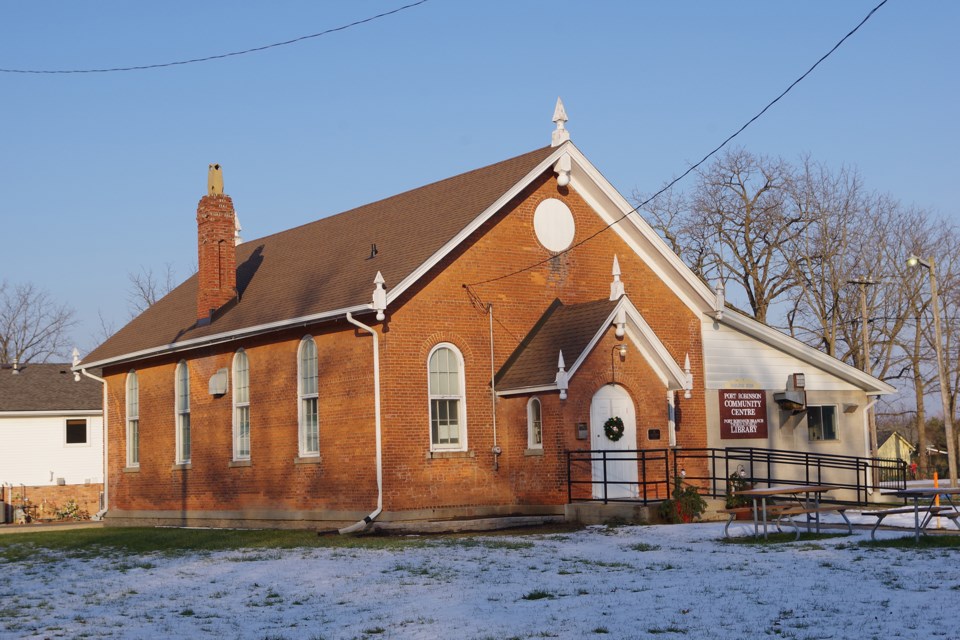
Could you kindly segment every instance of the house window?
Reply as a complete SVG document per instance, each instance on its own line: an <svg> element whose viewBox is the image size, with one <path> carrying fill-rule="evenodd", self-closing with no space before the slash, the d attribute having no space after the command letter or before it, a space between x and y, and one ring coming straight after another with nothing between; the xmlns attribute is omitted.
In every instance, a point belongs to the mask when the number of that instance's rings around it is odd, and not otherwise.
<svg viewBox="0 0 960 640"><path fill-rule="evenodd" d="M527 405L528 431L528 443L527 445L529 449L541 449L543 445L542 434L542 408L541 401L537 398L531 398Z"/></svg>
<svg viewBox="0 0 960 640"><path fill-rule="evenodd" d="M316 344L311 336L306 336L301 340L298 357L298 390L299 412L299 453L300 457L319 456L318 392L318 365Z"/></svg>
<svg viewBox="0 0 960 640"><path fill-rule="evenodd" d="M466 432L463 361L461 354L452 344L439 344L430 352L428 363L428 377L430 412L431 444L432 449L441 450L464 450L466 446Z"/></svg>
<svg viewBox="0 0 960 640"><path fill-rule="evenodd" d="M84 445L88 444L87 424L87 419L66 419L65 443L68 445Z"/></svg>
<svg viewBox="0 0 960 640"><path fill-rule="evenodd" d="M250 418L249 395L249 366L248 359L243 349L239 349L235 354L233 366L233 423L234 445L234 460L250 460Z"/></svg>
<svg viewBox="0 0 960 640"><path fill-rule="evenodd" d="M190 400L190 389L188 364L182 360L176 367L176 392L175 401L176 423L176 463L185 464L190 462L191 454Z"/></svg>
<svg viewBox="0 0 960 640"><path fill-rule="evenodd" d="M139 467L139 390L138 377L136 371L129 371L126 388L126 414L127 424L126 431L127 467Z"/></svg>
<svg viewBox="0 0 960 640"><path fill-rule="evenodd" d="M809 441L832 440L837 440L836 415L836 406L808 406L807 411Z"/></svg>

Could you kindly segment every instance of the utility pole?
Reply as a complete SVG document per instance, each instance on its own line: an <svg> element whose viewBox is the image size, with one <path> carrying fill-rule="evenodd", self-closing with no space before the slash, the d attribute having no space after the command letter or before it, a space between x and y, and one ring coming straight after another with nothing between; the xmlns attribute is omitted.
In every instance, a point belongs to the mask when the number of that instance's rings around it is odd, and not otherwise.
<svg viewBox="0 0 960 640"><path fill-rule="evenodd" d="M873 375L870 357L866 287L877 284L878 281L864 278L863 279L846 281L849 284L855 284L859 286L861 319L862 353L862 370L869 375ZM878 456L878 439L876 423L876 409L869 411L870 449L873 458Z"/></svg>

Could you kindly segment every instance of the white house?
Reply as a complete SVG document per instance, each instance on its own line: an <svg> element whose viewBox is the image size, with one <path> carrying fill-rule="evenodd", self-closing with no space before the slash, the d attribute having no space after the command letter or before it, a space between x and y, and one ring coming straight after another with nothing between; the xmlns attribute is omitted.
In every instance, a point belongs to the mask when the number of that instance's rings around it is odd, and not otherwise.
<svg viewBox="0 0 960 640"><path fill-rule="evenodd" d="M0 480L4 504L0 521L11 522L14 506L29 505L28 513L37 518L53 518L56 510L74 499L82 511L92 514L98 512L103 479L103 391L99 383L86 377L75 380L69 364L26 364L0 368Z"/></svg>

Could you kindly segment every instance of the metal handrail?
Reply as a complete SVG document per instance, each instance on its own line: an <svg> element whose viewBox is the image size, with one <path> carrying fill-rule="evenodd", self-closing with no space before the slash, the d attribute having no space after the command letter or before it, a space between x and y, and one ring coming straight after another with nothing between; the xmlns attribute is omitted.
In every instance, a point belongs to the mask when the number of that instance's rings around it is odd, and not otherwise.
<svg viewBox="0 0 960 640"><path fill-rule="evenodd" d="M621 450L586 450L566 451L567 465L568 501L630 502L645 504L662 501L668 496L676 478L697 487L702 495L709 497L725 497L730 476L742 469L744 481L754 485L786 485L821 484L831 488L854 491L855 500L832 500L840 503L867 504L871 490L892 490L906 488L907 464L900 459L886 459L749 447L724 448ZM638 472L637 481L610 480L609 465L611 461L637 463ZM610 485L635 488L632 497L610 497ZM802 478L782 471L784 467L790 469L803 468ZM838 480L827 478L827 471L846 476ZM601 472L598 480L594 478L595 463ZM589 466L588 473L578 467L585 464Z"/></svg>

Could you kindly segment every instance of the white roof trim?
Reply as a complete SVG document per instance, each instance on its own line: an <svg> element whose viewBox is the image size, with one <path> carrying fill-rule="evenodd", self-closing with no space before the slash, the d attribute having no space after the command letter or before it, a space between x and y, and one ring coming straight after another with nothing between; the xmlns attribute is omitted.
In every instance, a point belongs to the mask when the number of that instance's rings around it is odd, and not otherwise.
<svg viewBox="0 0 960 640"><path fill-rule="evenodd" d="M17 417L54 417L61 416L65 417L78 416L102 416L103 411L96 409L89 409L85 410L24 410L0 411L0 418Z"/></svg>
<svg viewBox="0 0 960 640"><path fill-rule="evenodd" d="M345 316L348 311L353 314L372 313L369 303L352 307L249 327L242 329L183 341L125 354L112 358L91 362L82 362L78 365L71 367L73 371L101 367L168 353L175 353L204 346L208 346L299 325L304 325Z"/></svg>
<svg viewBox="0 0 960 640"><path fill-rule="evenodd" d="M505 396L526 394L533 393L543 392L560 391L556 384L547 385L527 387L497 391L497 396Z"/></svg>
<svg viewBox="0 0 960 640"><path fill-rule="evenodd" d="M535 179L554 164L573 144L569 142L565 142L526 175L485 210L471 221L467 226L394 287L389 290L388 297L388 305L395 300L482 225L505 206Z"/></svg>
<svg viewBox="0 0 960 640"><path fill-rule="evenodd" d="M727 309L719 323L731 327L842 379L862 389L869 395L888 395L896 392L896 388L872 376L760 322L734 311Z"/></svg>

